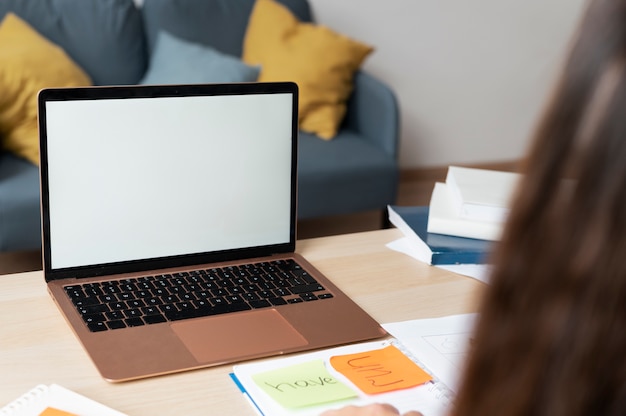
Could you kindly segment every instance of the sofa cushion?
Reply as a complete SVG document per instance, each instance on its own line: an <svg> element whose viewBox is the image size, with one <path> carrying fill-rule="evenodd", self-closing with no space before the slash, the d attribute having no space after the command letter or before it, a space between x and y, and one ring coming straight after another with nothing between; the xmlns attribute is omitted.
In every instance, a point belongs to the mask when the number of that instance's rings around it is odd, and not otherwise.
<svg viewBox="0 0 626 416"><path fill-rule="evenodd" d="M222 52L241 58L243 41L254 0L148 0L143 3L142 11L147 39L150 51L154 48L159 31L163 29L180 38L210 46ZM311 20L309 5L306 0L280 0L301 20L306 22Z"/></svg>
<svg viewBox="0 0 626 416"><path fill-rule="evenodd" d="M46 38L63 48L74 61L89 74L96 85L117 84L135 84L145 72L147 58L141 14L134 4L133 0L108 0L104 1L80 0L1 0L0 5L0 19L7 13L12 11L27 22Z"/></svg>
<svg viewBox="0 0 626 416"><path fill-rule="evenodd" d="M358 134L344 129L332 141L324 141L311 134L300 132L298 144L298 219L304 219L329 215L337 215L369 210L379 210L396 198L398 174L397 164L393 156L381 151L375 143L365 140Z"/></svg>
<svg viewBox="0 0 626 416"><path fill-rule="evenodd" d="M157 38L157 42L152 54L148 71L140 83L145 84L172 84L195 83L242 82L253 82L257 80L260 68L246 65L238 58L220 52L211 47L182 40L165 31L161 31Z"/></svg>
<svg viewBox="0 0 626 416"><path fill-rule="evenodd" d="M0 96L0 134L2 147L35 164L39 164L39 144L37 114L37 96L40 89L48 87L90 86L91 81L84 71L73 62L61 48L47 40L16 15L8 13L0 24Z"/></svg>
<svg viewBox="0 0 626 416"><path fill-rule="evenodd" d="M38 167L9 153L0 153L0 252L5 251L31 250L40 249L41 243L39 180L39 172Z"/></svg>
<svg viewBox="0 0 626 416"><path fill-rule="evenodd" d="M257 0L250 19L244 43L243 60L249 64L262 66L259 81L295 81L299 87L299 125L301 130L313 133L324 139L331 139L336 135L346 112L346 103L353 89L353 78L363 61L372 51L371 47L335 32L326 27L300 22L287 8L273 0Z"/></svg>

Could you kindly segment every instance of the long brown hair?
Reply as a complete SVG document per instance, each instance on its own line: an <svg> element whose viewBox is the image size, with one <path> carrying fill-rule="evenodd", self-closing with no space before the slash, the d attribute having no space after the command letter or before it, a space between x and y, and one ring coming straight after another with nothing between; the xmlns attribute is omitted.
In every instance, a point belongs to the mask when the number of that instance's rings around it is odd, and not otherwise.
<svg viewBox="0 0 626 416"><path fill-rule="evenodd" d="M595 0L589 4L574 41L560 81L537 129L532 147L523 169L524 174L503 237L494 254L492 281L485 294L472 348L453 414L460 416L522 415L581 416L626 414L626 0Z"/></svg>

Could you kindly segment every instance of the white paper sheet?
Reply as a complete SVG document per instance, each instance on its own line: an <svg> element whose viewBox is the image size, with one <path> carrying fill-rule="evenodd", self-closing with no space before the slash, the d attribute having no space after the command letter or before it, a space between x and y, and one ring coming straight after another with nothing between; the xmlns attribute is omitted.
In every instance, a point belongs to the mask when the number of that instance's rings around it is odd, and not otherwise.
<svg viewBox="0 0 626 416"><path fill-rule="evenodd" d="M440 318L424 319L405 321L385 324L381 325L394 337L420 362L431 371L436 378L445 384L452 393L456 395L459 380L469 348L472 333L477 314L462 314L448 316Z"/></svg>

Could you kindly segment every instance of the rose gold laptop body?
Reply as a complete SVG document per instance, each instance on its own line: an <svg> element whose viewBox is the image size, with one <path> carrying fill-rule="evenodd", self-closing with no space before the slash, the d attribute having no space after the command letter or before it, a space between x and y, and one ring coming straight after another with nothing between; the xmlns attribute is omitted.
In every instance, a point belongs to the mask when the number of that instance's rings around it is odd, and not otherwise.
<svg viewBox="0 0 626 416"><path fill-rule="evenodd" d="M92 87L43 90L39 96L42 216L44 273L50 294L104 379L117 382L378 338L386 334L379 324L301 256L295 253L297 158L297 87L292 82L171 86ZM87 283L165 275L266 261L270 259L294 259L324 287L324 298L230 313L92 332L64 288Z"/></svg>

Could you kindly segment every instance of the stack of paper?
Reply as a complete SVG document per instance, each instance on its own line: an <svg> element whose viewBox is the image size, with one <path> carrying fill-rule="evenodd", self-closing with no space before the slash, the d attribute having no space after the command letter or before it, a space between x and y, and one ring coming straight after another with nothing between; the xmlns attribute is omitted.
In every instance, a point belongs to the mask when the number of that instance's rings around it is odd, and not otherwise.
<svg viewBox="0 0 626 416"><path fill-rule="evenodd" d="M390 222L403 232L404 238L387 244L389 248L402 252L426 263L487 282L490 274L489 256L495 243L499 239L510 208L510 201L521 175L515 173L450 166L445 183L436 183L431 197L430 206L388 206Z"/></svg>
<svg viewBox="0 0 626 416"><path fill-rule="evenodd" d="M450 166L448 172L445 183L436 183L431 197L427 231L433 233L485 240L499 240L509 211L511 198L521 176L515 173L490 170Z"/></svg>
<svg viewBox="0 0 626 416"><path fill-rule="evenodd" d="M389 221L401 231L414 249L415 257L419 260L429 264L438 265L463 264L485 264L492 245L492 241L430 233L426 231L429 218L429 207L423 206L410 207L394 206L388 206Z"/></svg>

